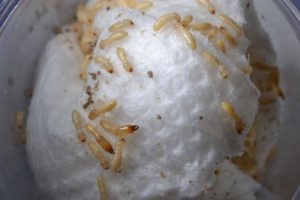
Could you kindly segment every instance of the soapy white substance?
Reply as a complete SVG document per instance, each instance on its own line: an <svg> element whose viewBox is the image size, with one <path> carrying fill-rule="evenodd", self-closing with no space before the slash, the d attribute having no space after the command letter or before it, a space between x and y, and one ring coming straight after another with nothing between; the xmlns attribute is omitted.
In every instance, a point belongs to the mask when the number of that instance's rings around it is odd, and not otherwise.
<svg viewBox="0 0 300 200"><path fill-rule="evenodd" d="M112 199L155 199L159 198L170 199L195 198L208 187L218 183L213 176L218 164L222 163L225 157L239 154L242 150L243 140L253 122L257 109L258 92L248 77L239 70L248 63L243 53L247 42L243 37L240 42L243 43L227 57L220 52L200 33L193 32L198 42L197 51L192 51L183 39L170 24L157 34L153 32L152 27L158 17L166 13L176 11L183 16L192 13L196 21L207 21L220 26L218 19L210 15L207 10L194 3L179 4L174 1L157 1L160 6L151 9L143 15L140 11L129 10L124 8L100 12L93 27L102 30L93 56L100 55L107 56L114 63L115 73L109 74L93 62L89 67L89 72L102 71L96 82L89 77L88 84L93 87L95 83L99 83L99 92L96 92L94 100L100 100L100 106L112 100L118 100L118 107L106 117L121 125L130 123L139 125L141 129L128 139L122 165L122 173L116 174L110 171L101 170L99 163L88 151L87 147L77 141L75 130L71 122L71 113L74 108L79 109L86 118L87 115L81 106L85 101L84 89L78 75L80 62L82 56L72 34L63 34L51 41L42 60L28 119L28 152L33 170L40 188L57 199L99 199L96 177L101 173L106 177L109 188L109 194ZM98 48L100 40L109 36L108 27L112 24L127 18L133 19L135 26L127 30L130 37L103 50ZM243 136L237 134L231 119L223 110L220 104L224 101L232 102L236 111L246 124ZM204 49L216 55L229 71L229 79L223 80L217 68L210 66L200 53ZM134 65L134 73L126 72L116 55L116 47L122 47L127 50L130 62ZM220 4L220 10L228 10L228 13L235 13L233 4ZM232 172L239 179L243 180L244 175L233 167ZM257 187L248 177L244 183L252 188ZM244 22L242 13L235 18L239 22ZM151 80L147 75L147 71L153 71L154 76ZM254 189L249 191L249 196L253 195ZM161 120L157 120L157 115L162 116ZM113 142L116 138L109 137ZM72 44L73 50L68 47ZM198 119L203 115L203 120Z"/></svg>

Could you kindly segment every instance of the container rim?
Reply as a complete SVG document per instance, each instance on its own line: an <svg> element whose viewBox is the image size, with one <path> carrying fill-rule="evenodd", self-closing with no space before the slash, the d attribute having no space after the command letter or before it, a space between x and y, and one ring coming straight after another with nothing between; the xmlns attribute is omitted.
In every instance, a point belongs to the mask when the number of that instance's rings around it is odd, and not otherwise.
<svg viewBox="0 0 300 200"><path fill-rule="evenodd" d="M279 8L289 20L288 20L299 40L300 40L300 13L296 6L295 5L291 0L275 0L276 5L277 4ZM0 1L0 36L6 25L15 12L16 10L19 6L25 0L4 0Z"/></svg>
<svg viewBox="0 0 300 200"><path fill-rule="evenodd" d="M0 1L0 34L1 34L5 27L5 26L11 17L14 13L18 6L18 5L22 3L22 0L4 0Z"/></svg>
<svg viewBox="0 0 300 200"><path fill-rule="evenodd" d="M278 6L278 7L282 12L288 20L289 23L293 29L299 41L300 41L300 13L298 9L295 4L290 0L276 0L275 2Z"/></svg>

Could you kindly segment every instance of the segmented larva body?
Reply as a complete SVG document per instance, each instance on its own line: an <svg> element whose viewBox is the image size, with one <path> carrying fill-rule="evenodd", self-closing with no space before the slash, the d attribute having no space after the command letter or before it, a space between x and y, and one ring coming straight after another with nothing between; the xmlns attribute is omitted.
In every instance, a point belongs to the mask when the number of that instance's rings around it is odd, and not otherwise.
<svg viewBox="0 0 300 200"><path fill-rule="evenodd" d="M182 25L186 28L188 28L190 24L191 24L193 20L193 16L192 15L188 15L186 16L185 16L181 22Z"/></svg>
<svg viewBox="0 0 300 200"><path fill-rule="evenodd" d="M83 24L87 24L89 23L89 19L86 11L85 10L85 6L84 4L80 4L77 9L76 13L76 17L78 21L79 22Z"/></svg>
<svg viewBox="0 0 300 200"><path fill-rule="evenodd" d="M273 67L271 74L273 86L273 90L277 96L282 97L280 98L285 99L285 97L283 91L280 86L280 76L279 69L277 67Z"/></svg>
<svg viewBox="0 0 300 200"><path fill-rule="evenodd" d="M216 37L219 31L217 27L216 26L212 26L212 27L205 31L201 31L201 33L205 36L210 40L211 40L215 37Z"/></svg>
<svg viewBox="0 0 300 200"><path fill-rule="evenodd" d="M229 74L228 69L222 64L219 65L219 70L222 77L224 79L228 78Z"/></svg>
<svg viewBox="0 0 300 200"><path fill-rule="evenodd" d="M176 30L182 35L186 42L190 47L192 50L196 50L197 46L197 43L195 38L192 33L185 29L183 25L179 23L177 23L176 26Z"/></svg>
<svg viewBox="0 0 300 200"><path fill-rule="evenodd" d="M207 51L203 51L202 55L203 53L203 55L210 64L216 67L218 67L218 66L220 63L218 59L212 54Z"/></svg>
<svg viewBox="0 0 300 200"><path fill-rule="evenodd" d="M86 54L84 55L91 53L96 42L96 38L97 34L96 31L94 31L92 27L88 27L83 33L80 40L80 48L83 54Z"/></svg>
<svg viewBox="0 0 300 200"><path fill-rule="evenodd" d="M74 109L72 112L72 121L77 133L77 138L78 136L79 141L84 142L88 139L87 138L85 134L82 129L83 127L81 126L83 126L82 122L82 118L80 114L77 110Z"/></svg>
<svg viewBox="0 0 300 200"><path fill-rule="evenodd" d="M245 125L241 118L238 115L234 109L231 103L226 102L222 102L222 106L224 110L234 121L235 127L238 134L242 134L243 131L245 127Z"/></svg>
<svg viewBox="0 0 300 200"><path fill-rule="evenodd" d="M215 43L216 47L225 54L226 52L226 48L224 40L217 40Z"/></svg>
<svg viewBox="0 0 300 200"><path fill-rule="evenodd" d="M101 120L100 123L101 127L106 131L120 138L126 137L131 135L140 128L136 125L126 125L119 127L112 123L107 120Z"/></svg>
<svg viewBox="0 0 300 200"><path fill-rule="evenodd" d="M25 124L25 113L21 111L20 111L16 113L16 123L17 127L20 131L20 140L22 144L26 144L27 140L27 134Z"/></svg>
<svg viewBox="0 0 300 200"><path fill-rule="evenodd" d="M123 125L125 126L118 127L116 130L116 136L120 137L124 137L128 136L132 134L139 129L139 126L135 125Z"/></svg>
<svg viewBox="0 0 300 200"><path fill-rule="evenodd" d="M118 41L126 38L127 36L128 38L128 33L125 31L120 31L115 33L114 33L105 39L100 42L100 48L104 49L106 47Z"/></svg>
<svg viewBox="0 0 300 200"><path fill-rule="evenodd" d="M96 56L94 59L94 61L96 64L101 66L104 67L107 72L112 73L114 72L113 66L109 59L103 56Z"/></svg>
<svg viewBox="0 0 300 200"><path fill-rule="evenodd" d="M122 163L123 157L123 150L126 143L124 139L120 139L118 142L117 147L116 145L116 150L115 155L112 161L112 168L117 174L120 171Z"/></svg>
<svg viewBox="0 0 300 200"><path fill-rule="evenodd" d="M24 112L20 111L16 113L16 124L18 129L24 129L25 127L25 116Z"/></svg>
<svg viewBox="0 0 300 200"><path fill-rule="evenodd" d="M133 70L133 68L131 64L129 63L126 51L122 48L121 47L117 48L117 55L118 57L121 61L125 70L128 72L132 72Z"/></svg>
<svg viewBox="0 0 300 200"><path fill-rule="evenodd" d="M107 187L105 179L103 175L99 175L97 180L99 192L100 194L100 199L103 200L108 200L108 194Z"/></svg>
<svg viewBox="0 0 300 200"><path fill-rule="evenodd" d="M167 24L173 21L178 22L180 22L181 19L178 13L171 13L164 15L159 18L156 22L153 27L153 30L156 32L160 30Z"/></svg>
<svg viewBox="0 0 300 200"><path fill-rule="evenodd" d="M115 131L117 128L117 126L107 120L101 120L100 123L101 127L106 131L109 133L113 134L114 135L115 135Z"/></svg>
<svg viewBox="0 0 300 200"><path fill-rule="evenodd" d="M225 40L233 47L235 47L239 44L238 43L235 38L231 35L227 28L223 27L220 28L220 33L224 36Z"/></svg>
<svg viewBox="0 0 300 200"><path fill-rule="evenodd" d="M219 19L224 23L222 24L227 25L232 28L236 30L237 31L237 35L239 36L243 36L244 35L244 31L243 31L242 27L241 27L233 20L229 17L225 15L221 14L220 16L219 14Z"/></svg>
<svg viewBox="0 0 300 200"><path fill-rule="evenodd" d="M253 68L249 65L248 65L244 67L243 66L242 71L247 75L251 75L253 71Z"/></svg>
<svg viewBox="0 0 300 200"><path fill-rule="evenodd" d="M143 3L138 3L135 7L135 9L144 10L151 9L149 8L153 7L154 4L151 2L141 2Z"/></svg>
<svg viewBox="0 0 300 200"><path fill-rule="evenodd" d="M109 27L109 31L112 32L117 32L121 31L125 28L134 26L134 22L130 19L126 19L122 21L114 24Z"/></svg>
<svg viewBox="0 0 300 200"><path fill-rule="evenodd" d="M106 114L104 113L110 112L117 106L117 102L114 100L109 103L98 109L94 109L90 112L88 118L89 116L89 119L93 120L100 116L101 115Z"/></svg>
<svg viewBox="0 0 300 200"><path fill-rule="evenodd" d="M228 72L227 68L221 63L220 62L218 58L212 54L206 51L203 51L202 54L211 65L215 67L218 67L222 77L225 79L228 78L229 73Z"/></svg>
<svg viewBox="0 0 300 200"><path fill-rule="evenodd" d="M81 63L80 74L80 78L85 82L87 81L88 69L88 67L92 59L92 56L90 55L86 55L83 59Z"/></svg>
<svg viewBox="0 0 300 200"><path fill-rule="evenodd" d="M262 70L271 72L271 87L277 96L282 97L280 98L285 99L285 95L284 95L283 91L280 86L280 75L278 67L272 66L270 66L266 64L259 62L255 62L254 65L255 68Z"/></svg>
<svg viewBox="0 0 300 200"><path fill-rule="evenodd" d="M111 143L98 131L97 130L93 125L89 124L87 124L86 127L85 126L87 132L94 136L98 144L106 151L112 154L114 154L114 151Z"/></svg>
<svg viewBox="0 0 300 200"><path fill-rule="evenodd" d="M198 3L203 6L207 7L208 11L212 14L215 14L216 13L216 9L215 8L211 3L209 0L197 0Z"/></svg>
<svg viewBox="0 0 300 200"><path fill-rule="evenodd" d="M103 1L98 1L96 4L92 5L93 10L94 9L97 9L98 11L104 8L110 7L113 8L119 6L119 3L117 1L105 0L101 0Z"/></svg>
<svg viewBox="0 0 300 200"><path fill-rule="evenodd" d="M213 26L212 24L208 23L195 23L191 25L192 29L196 31L206 31L212 28Z"/></svg>
<svg viewBox="0 0 300 200"><path fill-rule="evenodd" d="M119 5L126 7L133 8L137 5L137 4L136 0L118 0Z"/></svg>
<svg viewBox="0 0 300 200"><path fill-rule="evenodd" d="M109 161L107 159L104 154L101 150L101 149L98 145L98 144L92 141L87 143L89 144L88 145L91 151L94 155L100 162L102 167L104 168L102 169L109 169L110 167Z"/></svg>

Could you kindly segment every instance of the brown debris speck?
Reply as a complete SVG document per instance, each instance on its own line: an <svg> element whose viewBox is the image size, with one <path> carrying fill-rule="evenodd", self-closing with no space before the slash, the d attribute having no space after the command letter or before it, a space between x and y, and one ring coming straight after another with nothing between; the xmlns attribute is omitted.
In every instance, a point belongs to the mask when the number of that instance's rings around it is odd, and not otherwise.
<svg viewBox="0 0 300 200"><path fill-rule="evenodd" d="M33 90L30 88L26 90L24 94L25 94L26 97L31 98L32 98L33 94Z"/></svg>
<svg viewBox="0 0 300 200"><path fill-rule="evenodd" d="M162 172L160 172L160 176L164 179L166 178L165 174Z"/></svg>
<svg viewBox="0 0 300 200"><path fill-rule="evenodd" d="M21 111L20 111L16 113L16 125L17 127L20 132L20 140L22 144L26 144L27 138L27 136L25 124L25 113Z"/></svg>
<svg viewBox="0 0 300 200"><path fill-rule="evenodd" d="M106 7L106 10L109 11L111 9L108 5L108 7Z"/></svg>
<svg viewBox="0 0 300 200"><path fill-rule="evenodd" d="M221 171L217 169L217 170L214 171L214 173L217 177L218 176L221 174Z"/></svg>
<svg viewBox="0 0 300 200"><path fill-rule="evenodd" d="M161 115L158 114L157 117L158 120L161 120L162 119Z"/></svg>
<svg viewBox="0 0 300 200"><path fill-rule="evenodd" d="M152 71L148 71L147 74L149 78L153 78L154 75Z"/></svg>
<svg viewBox="0 0 300 200"><path fill-rule="evenodd" d="M91 86L87 86L86 91L87 96L88 94L88 99L86 103L84 105L83 103L83 108L86 109L92 104L94 103L93 98L92 100L93 94Z"/></svg>
<svg viewBox="0 0 300 200"><path fill-rule="evenodd" d="M58 26L54 26L52 29L53 33L57 35L63 33L63 29L62 28Z"/></svg>
<svg viewBox="0 0 300 200"><path fill-rule="evenodd" d="M99 83L96 83L94 86L93 90L96 92L100 91L99 90Z"/></svg>
<svg viewBox="0 0 300 200"><path fill-rule="evenodd" d="M89 73L92 79L95 80L97 79L97 74L95 73Z"/></svg>

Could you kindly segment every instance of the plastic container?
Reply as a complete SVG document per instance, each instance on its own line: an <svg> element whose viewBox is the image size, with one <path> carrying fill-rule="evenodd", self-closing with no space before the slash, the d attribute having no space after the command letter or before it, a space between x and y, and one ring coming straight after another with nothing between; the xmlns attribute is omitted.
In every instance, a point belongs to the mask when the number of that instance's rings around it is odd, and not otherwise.
<svg viewBox="0 0 300 200"><path fill-rule="evenodd" d="M34 85L34 71L41 52L49 39L53 35L52 28L58 25L64 24L72 19L75 7L79 0L25 0L21 1L11 0L1 0L0 6L0 119L0 200L23 200L48 199L41 196L36 186L29 166L27 162L24 147L20 142L18 132L15 126L15 115L17 111L27 111L29 100L23 93ZM266 180L272 180L276 183L272 189L286 199L291 199L297 187L300 183L300 137L300 88L300 16L298 11L289 0L253 0L260 20L269 35L277 57L277 64L281 67L282 75L282 83L287 97L283 104L282 121L282 132L279 138L279 155L275 164L279 170L269 172Z"/></svg>

